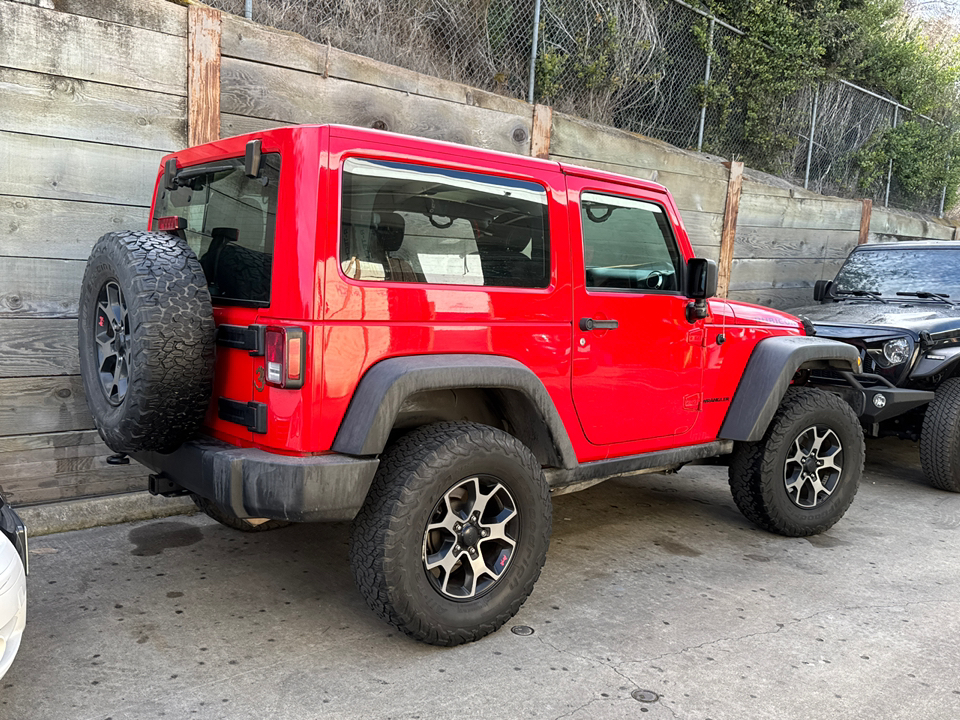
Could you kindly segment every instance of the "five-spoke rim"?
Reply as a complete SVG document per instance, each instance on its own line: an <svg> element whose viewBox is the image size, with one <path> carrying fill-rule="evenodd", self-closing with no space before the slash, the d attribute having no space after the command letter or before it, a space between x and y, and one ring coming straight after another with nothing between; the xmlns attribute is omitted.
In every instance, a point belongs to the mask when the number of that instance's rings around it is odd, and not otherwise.
<svg viewBox="0 0 960 720"><path fill-rule="evenodd" d="M833 430L824 425L816 425L806 429L799 434L793 444L792 453L788 454L784 467L784 482L788 495L794 504L802 508L813 508L826 501L836 488L842 475L843 455L843 448L839 438Z"/></svg>
<svg viewBox="0 0 960 720"><path fill-rule="evenodd" d="M489 592L502 577L509 566L519 539L520 526L518 509L510 492L497 478L486 475L478 475L461 480L444 493L431 513L424 532L422 558L427 577L435 589L443 596L455 600L470 600Z"/></svg>
<svg viewBox="0 0 960 720"><path fill-rule="evenodd" d="M110 280L103 285L98 295L95 322L95 338L97 349L97 365L102 389L107 400L113 405L120 405L127 393L129 377L130 328L127 307L121 290L116 280Z"/></svg>

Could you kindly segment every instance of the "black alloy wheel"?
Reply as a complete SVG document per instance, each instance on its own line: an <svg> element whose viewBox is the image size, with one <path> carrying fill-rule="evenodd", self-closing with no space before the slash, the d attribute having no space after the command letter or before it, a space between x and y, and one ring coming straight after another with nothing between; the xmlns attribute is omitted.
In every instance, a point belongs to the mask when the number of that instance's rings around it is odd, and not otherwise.
<svg viewBox="0 0 960 720"><path fill-rule="evenodd" d="M129 351L131 343L129 317L123 293L116 279L110 279L100 289L97 300L94 334L96 343L97 363L101 387L108 402L114 406L120 405L126 396L129 380Z"/></svg>

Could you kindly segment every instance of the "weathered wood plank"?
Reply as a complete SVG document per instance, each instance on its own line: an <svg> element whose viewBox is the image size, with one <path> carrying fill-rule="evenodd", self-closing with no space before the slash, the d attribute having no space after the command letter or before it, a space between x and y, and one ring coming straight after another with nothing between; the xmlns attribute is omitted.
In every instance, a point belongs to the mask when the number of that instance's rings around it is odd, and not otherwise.
<svg viewBox="0 0 960 720"><path fill-rule="evenodd" d="M738 225L742 227L758 227L813 228L825 230L849 230L858 231L860 222L861 210L860 200L824 199L820 200L802 199L755 194L756 184L744 182Z"/></svg>
<svg viewBox="0 0 960 720"><path fill-rule="evenodd" d="M327 46L314 43L297 34L264 26L229 14L223 14L222 19L222 56L229 57L294 69L321 75L325 74L327 54Z"/></svg>
<svg viewBox="0 0 960 720"><path fill-rule="evenodd" d="M31 480L6 482L0 483L6 497L13 505L20 506L87 497L146 490L148 472L143 468L139 468L139 474L124 468L118 472L113 465L106 470L56 475L42 481Z"/></svg>
<svg viewBox="0 0 960 720"><path fill-rule="evenodd" d="M14 1L71 14L168 34L182 36L186 36L186 8L164 0L98 0L94 2L87 0L14 0Z"/></svg>
<svg viewBox="0 0 960 720"><path fill-rule="evenodd" d="M869 230L871 234L886 235L894 235L904 239L926 239L949 240L953 237L954 228L946 223L897 212L888 208L874 207L872 211Z"/></svg>
<svg viewBox="0 0 960 720"><path fill-rule="evenodd" d="M717 213L706 213L690 211L685 211L681 209L680 214L685 228L692 244L696 246L713 247L719 252L720 237L722 229L722 215Z"/></svg>
<svg viewBox="0 0 960 720"><path fill-rule="evenodd" d="M188 113L189 145L193 146L214 141L220 138L220 77L221 55L221 12L215 9L193 4L189 9L188 20Z"/></svg>
<svg viewBox="0 0 960 720"><path fill-rule="evenodd" d="M77 322L73 320L47 320L39 323L32 319L0 320L0 377L19 377L65 375L74 375L79 373L77 346Z"/></svg>
<svg viewBox="0 0 960 720"><path fill-rule="evenodd" d="M333 122L364 127L377 127L408 134L520 154L528 154L531 116L521 117L419 96L414 104L408 94L308 73L224 57L222 67L221 109L224 113L262 118L283 123L322 123Z"/></svg>
<svg viewBox="0 0 960 720"><path fill-rule="evenodd" d="M44 378L0 378L0 435L29 434L75 430L86 430L94 427L92 419L88 412L80 378L76 375Z"/></svg>
<svg viewBox="0 0 960 720"><path fill-rule="evenodd" d="M779 258L775 259L733 259L730 290L789 287L803 285L811 285L822 276L826 263L820 259Z"/></svg>
<svg viewBox="0 0 960 720"><path fill-rule="evenodd" d="M28 135L0 131L0 195L76 200L140 206L150 206L162 152L157 151Z"/></svg>
<svg viewBox="0 0 960 720"><path fill-rule="evenodd" d="M681 150L666 143L632 134L576 118L554 111L552 124L551 153L569 158L580 164L588 160L657 169L668 168L673 172L726 183L728 173L720 162L706 159L694 153Z"/></svg>
<svg viewBox="0 0 960 720"><path fill-rule="evenodd" d="M552 125L552 108L549 106L538 104L534 106L533 121L531 133L531 146L530 155L539 158L548 158L550 154L551 131Z"/></svg>
<svg viewBox="0 0 960 720"><path fill-rule="evenodd" d="M0 463L5 463L2 454L7 453L20 453L30 451L44 451L77 446L99 445L105 454L113 453L103 444L96 429L70 432L57 432L29 435L19 435L0 437Z"/></svg>
<svg viewBox="0 0 960 720"><path fill-rule="evenodd" d="M126 466L109 465L105 459L114 453L95 444L71 447L62 447L44 451L35 451L24 453L10 453L0 454L0 477L4 486L9 482L18 481L23 485L32 480L34 483L57 476L68 476L95 472L103 477L132 475L141 476L147 473L145 467L133 462Z"/></svg>
<svg viewBox="0 0 960 720"><path fill-rule="evenodd" d="M146 229L149 208L24 197L0 196L0 228L4 232L0 239L0 257L52 258L86 260L92 246L100 236L107 232L129 229Z"/></svg>
<svg viewBox="0 0 960 720"><path fill-rule="evenodd" d="M422 74L365 57L311 42L298 35L262 26L234 16L223 15L222 52L224 56L292 69L367 85L518 115L527 115L531 107L522 101L473 88L462 84Z"/></svg>
<svg viewBox="0 0 960 720"><path fill-rule="evenodd" d="M0 66L178 95L186 95L186 38L12 2L1 2L0 7L0 26L3 30L3 41L0 45Z"/></svg>
<svg viewBox="0 0 960 720"><path fill-rule="evenodd" d="M264 130L292 124L282 122L225 113L221 113L221 136L225 138Z"/></svg>
<svg viewBox="0 0 960 720"><path fill-rule="evenodd" d="M730 290L729 299L744 302L752 303L778 309L787 310L813 304L812 286L796 286L798 287L742 290Z"/></svg>
<svg viewBox="0 0 960 720"><path fill-rule="evenodd" d="M726 297L730 288L732 263L734 259L734 247L743 179L743 173L744 163L732 160L729 164L729 178L726 195L719 253L717 296Z"/></svg>
<svg viewBox="0 0 960 720"><path fill-rule="evenodd" d="M735 244L735 257L745 259L784 258L844 258L856 244L858 237L857 230L822 230L806 228L767 228L738 226Z"/></svg>
<svg viewBox="0 0 960 720"><path fill-rule="evenodd" d="M69 318L77 316L77 307L82 277L85 265L84 261L25 258L7 258L0 261L0 318L28 317L33 318Z"/></svg>
<svg viewBox="0 0 960 720"><path fill-rule="evenodd" d="M719 263L720 249L718 245L711 245L707 246L703 245L693 244L692 246L696 257L707 258Z"/></svg>
<svg viewBox="0 0 960 720"><path fill-rule="evenodd" d="M0 67L0 126L6 131L90 141L170 152L186 145L185 99L181 97L50 75Z"/></svg>

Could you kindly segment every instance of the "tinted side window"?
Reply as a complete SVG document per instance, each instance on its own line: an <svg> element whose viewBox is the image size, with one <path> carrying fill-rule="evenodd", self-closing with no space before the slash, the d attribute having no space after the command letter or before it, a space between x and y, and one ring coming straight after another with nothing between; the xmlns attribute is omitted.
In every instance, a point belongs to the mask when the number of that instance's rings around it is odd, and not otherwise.
<svg viewBox="0 0 960 720"><path fill-rule="evenodd" d="M588 288L619 290L646 290L675 292L680 290L681 258L672 234L669 218L661 207L653 203L627 198L586 192L581 195L582 232L586 270L586 284Z"/></svg>
<svg viewBox="0 0 960 720"><path fill-rule="evenodd" d="M546 191L535 183L446 169L349 157L344 163L340 255L341 267L345 275L358 280L542 288L549 284L549 264Z"/></svg>
<svg viewBox="0 0 960 720"><path fill-rule="evenodd" d="M234 302L267 305L270 299L271 279L280 168L280 154L272 153L262 155L260 178L249 178L244 175L244 158L225 160L181 170L177 177L175 190L167 190L160 184L154 217L177 216L187 219L186 240L198 257L204 270L213 300L228 304Z"/></svg>

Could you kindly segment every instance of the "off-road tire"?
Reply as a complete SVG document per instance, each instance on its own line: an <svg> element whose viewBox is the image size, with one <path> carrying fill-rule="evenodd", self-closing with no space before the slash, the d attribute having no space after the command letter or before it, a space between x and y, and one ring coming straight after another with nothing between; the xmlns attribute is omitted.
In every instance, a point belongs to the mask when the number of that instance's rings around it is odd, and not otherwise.
<svg viewBox="0 0 960 720"><path fill-rule="evenodd" d="M240 518L218 504L208 499L192 493L191 497L199 510L223 525L242 532L255 533L273 530L289 526L291 522L283 520L269 519L250 519Z"/></svg>
<svg viewBox="0 0 960 720"><path fill-rule="evenodd" d="M865 448L861 426L856 415L847 403L833 394L816 389L798 387L787 391L763 438L759 441L737 443L729 469L729 481L734 501L745 517L758 526L771 532L791 537L809 536L826 531L842 517L852 502L858 489L864 462ZM785 462L797 438L812 426L824 426L835 432L842 445L842 469L833 492L815 507L801 508L791 499L785 486Z"/></svg>
<svg viewBox="0 0 960 720"><path fill-rule="evenodd" d="M937 388L934 398L927 407L920 435L919 452L923 472L933 485L940 489L952 492L960 492L960 378L948 378Z"/></svg>
<svg viewBox="0 0 960 720"><path fill-rule="evenodd" d="M549 492L542 469L530 450L512 436L486 425L447 422L423 426L398 439L382 456L381 462L363 507L352 525L350 559L357 585L369 606L383 619L416 640L448 647L476 640L498 629L519 610L539 577L548 548L552 522ZM429 580L424 557L425 530L440 500L453 488L466 479L481 475L498 479L515 500L520 529L514 552L502 575L485 594L465 600L452 600L442 594Z"/></svg>
<svg viewBox="0 0 960 720"><path fill-rule="evenodd" d="M106 234L95 243L85 269L80 295L78 328L80 369L89 408L102 438L113 451L127 453L147 450L169 453L196 432L207 410L213 381L215 329L211 301L204 273L193 251L179 237L164 233L127 231ZM100 379L97 351L98 296L109 283L120 287L126 307L129 329L129 345L125 348L127 378L126 392L119 403L110 401Z"/></svg>

